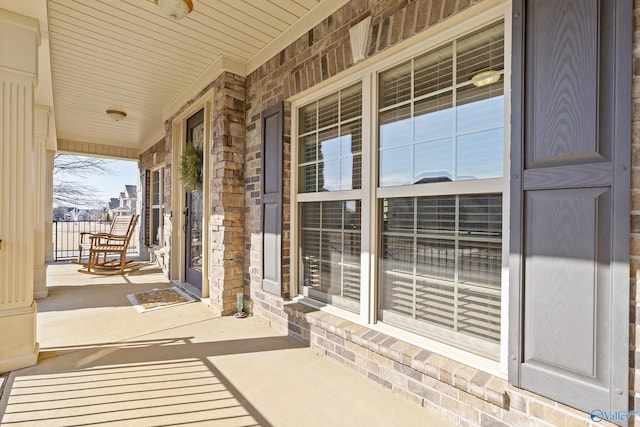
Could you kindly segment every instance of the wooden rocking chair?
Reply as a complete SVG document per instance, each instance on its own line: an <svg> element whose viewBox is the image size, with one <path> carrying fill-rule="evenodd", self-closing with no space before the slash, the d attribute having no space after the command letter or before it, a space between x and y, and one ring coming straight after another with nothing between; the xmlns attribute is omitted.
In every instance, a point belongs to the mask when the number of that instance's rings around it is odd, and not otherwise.
<svg viewBox="0 0 640 427"><path fill-rule="evenodd" d="M71 263L78 264L85 266L87 265L83 261L83 253L86 249L87 253L91 245L90 237L98 235L127 235L134 217L131 215L123 215L117 216L112 221L110 230L106 233L102 232L80 232L79 246L78 249L79 253L77 261L71 261Z"/></svg>
<svg viewBox="0 0 640 427"><path fill-rule="evenodd" d="M140 267L139 264L126 260L126 253L131 239L140 215L136 215L131 218L126 234L97 233L89 236L90 241L88 262L83 264L83 268L78 270L83 273L107 275L118 274L124 274ZM109 260L108 255L117 255Z"/></svg>

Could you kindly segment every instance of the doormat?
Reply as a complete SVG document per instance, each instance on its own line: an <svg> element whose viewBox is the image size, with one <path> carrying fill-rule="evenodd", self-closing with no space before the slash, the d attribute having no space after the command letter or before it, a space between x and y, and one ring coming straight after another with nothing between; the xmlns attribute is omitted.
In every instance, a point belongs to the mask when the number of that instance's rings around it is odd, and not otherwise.
<svg viewBox="0 0 640 427"><path fill-rule="evenodd" d="M184 304L195 301L195 299L178 288L175 287L164 289L156 289L145 292L127 295L128 300L133 304L137 311L141 313Z"/></svg>

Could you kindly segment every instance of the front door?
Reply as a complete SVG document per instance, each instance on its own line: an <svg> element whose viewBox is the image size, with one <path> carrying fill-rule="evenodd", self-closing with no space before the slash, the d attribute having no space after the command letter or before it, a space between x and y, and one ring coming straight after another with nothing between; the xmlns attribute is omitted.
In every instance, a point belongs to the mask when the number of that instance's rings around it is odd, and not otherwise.
<svg viewBox="0 0 640 427"><path fill-rule="evenodd" d="M203 243L203 194L202 190L186 192L184 213L185 217L185 281L201 292L202 288ZM204 145L204 110L201 110L187 120L187 126L186 145L192 145L202 149Z"/></svg>

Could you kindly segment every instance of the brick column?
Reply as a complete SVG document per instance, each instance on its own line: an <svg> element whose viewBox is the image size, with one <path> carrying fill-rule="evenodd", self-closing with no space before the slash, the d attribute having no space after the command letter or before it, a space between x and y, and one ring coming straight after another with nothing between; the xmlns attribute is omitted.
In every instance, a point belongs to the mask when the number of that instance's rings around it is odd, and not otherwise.
<svg viewBox="0 0 640 427"><path fill-rule="evenodd" d="M210 215L210 259L209 263L210 289L210 300L213 308L225 315L236 313L236 294L243 292L243 269L244 249L243 240L244 230L243 226L244 206L244 112L245 78L229 73L224 73L215 81L212 123L212 144L209 185L211 210Z"/></svg>
<svg viewBox="0 0 640 427"><path fill-rule="evenodd" d="M34 266L33 228L35 221L35 183L34 170L36 166L34 155L34 86L37 73L37 56L40 39L37 20L0 9L0 40L11 40L11 43L0 43L0 144L0 270L0 373L36 364L39 348L36 339L36 304L33 298Z"/></svg>

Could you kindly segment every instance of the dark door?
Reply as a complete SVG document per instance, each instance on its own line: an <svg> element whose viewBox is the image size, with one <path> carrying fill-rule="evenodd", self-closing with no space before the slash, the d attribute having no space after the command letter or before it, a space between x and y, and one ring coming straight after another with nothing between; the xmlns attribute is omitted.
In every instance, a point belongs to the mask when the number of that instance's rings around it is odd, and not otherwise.
<svg viewBox="0 0 640 427"><path fill-rule="evenodd" d="M200 291L202 290L203 241L203 195L202 190L186 192L186 201L184 210L185 220L185 281ZM186 146L192 145L202 149L204 144L204 110L199 111L187 120Z"/></svg>

